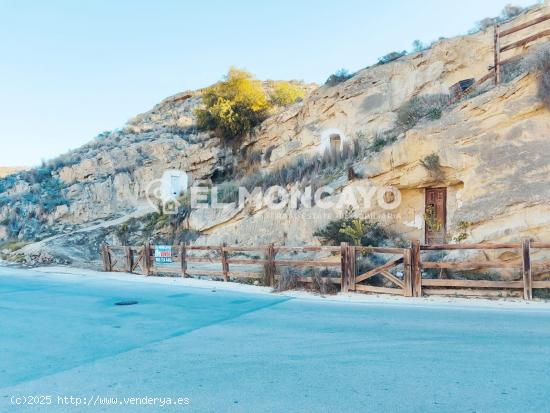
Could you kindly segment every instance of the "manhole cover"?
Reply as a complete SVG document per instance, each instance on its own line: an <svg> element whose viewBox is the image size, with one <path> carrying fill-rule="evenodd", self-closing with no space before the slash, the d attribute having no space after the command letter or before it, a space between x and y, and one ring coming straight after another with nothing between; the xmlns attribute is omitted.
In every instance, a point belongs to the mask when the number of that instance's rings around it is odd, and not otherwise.
<svg viewBox="0 0 550 413"><path fill-rule="evenodd" d="M132 305L138 304L138 301L130 300L126 301L121 301L115 302L115 305L119 306L123 306Z"/></svg>

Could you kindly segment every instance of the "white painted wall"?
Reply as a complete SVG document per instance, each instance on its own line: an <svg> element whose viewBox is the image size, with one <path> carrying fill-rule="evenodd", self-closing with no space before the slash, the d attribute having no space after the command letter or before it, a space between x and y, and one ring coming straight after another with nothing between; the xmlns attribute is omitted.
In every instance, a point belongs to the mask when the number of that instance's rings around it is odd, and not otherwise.
<svg viewBox="0 0 550 413"><path fill-rule="evenodd" d="M189 180L187 175L184 171L176 170L165 170L162 177L161 188L161 199L164 201L177 199L182 193L187 192Z"/></svg>

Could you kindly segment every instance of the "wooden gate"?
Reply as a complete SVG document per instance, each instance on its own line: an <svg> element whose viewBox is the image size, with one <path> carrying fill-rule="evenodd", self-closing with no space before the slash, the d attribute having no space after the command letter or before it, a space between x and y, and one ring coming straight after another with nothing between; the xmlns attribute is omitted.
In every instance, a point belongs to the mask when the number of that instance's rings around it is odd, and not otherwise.
<svg viewBox="0 0 550 413"><path fill-rule="evenodd" d="M412 296L411 268L410 249L374 247L354 247L355 253L364 254L372 253L383 254L391 254L390 260L384 264L355 276L350 284L350 290L379 293L383 293L408 296ZM378 275L386 282L381 286L369 285L368 282ZM402 268L400 274L394 274L389 271Z"/></svg>

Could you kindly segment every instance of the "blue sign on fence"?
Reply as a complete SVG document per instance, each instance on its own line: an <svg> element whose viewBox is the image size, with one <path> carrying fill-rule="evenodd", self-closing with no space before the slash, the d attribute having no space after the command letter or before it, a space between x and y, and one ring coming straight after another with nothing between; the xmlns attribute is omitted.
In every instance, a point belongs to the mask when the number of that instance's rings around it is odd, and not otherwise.
<svg viewBox="0 0 550 413"><path fill-rule="evenodd" d="M172 263L172 246L170 245L156 245L155 248L155 263Z"/></svg>

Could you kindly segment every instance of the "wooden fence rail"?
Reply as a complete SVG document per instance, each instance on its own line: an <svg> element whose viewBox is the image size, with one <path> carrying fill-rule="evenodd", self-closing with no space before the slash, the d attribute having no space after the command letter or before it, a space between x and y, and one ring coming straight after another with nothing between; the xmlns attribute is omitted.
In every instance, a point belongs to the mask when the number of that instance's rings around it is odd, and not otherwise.
<svg viewBox="0 0 550 413"><path fill-rule="evenodd" d="M516 59L518 57L513 57L502 59L501 55L505 52L525 46L535 41L544 37L550 36L550 29L546 29L517 41L504 45L501 44L503 38L520 31L544 22L550 20L550 14L546 14L539 17L519 25L503 30L500 24L495 24L493 28L493 63L489 68L489 72L476 81L467 89L459 94L460 96L467 95L492 78L496 86L501 83L501 72L504 65Z"/></svg>
<svg viewBox="0 0 550 413"><path fill-rule="evenodd" d="M550 13L539 17L524 23L502 31L499 24L494 25L494 61L493 68L495 84L499 84L501 81L501 69L502 65L511 59L501 60L501 54L507 51L526 46L526 45L546 36L550 36L550 29L543 30L535 34L506 45L502 46L501 41L504 37L541 23L550 20Z"/></svg>
<svg viewBox="0 0 550 413"><path fill-rule="evenodd" d="M156 252L159 247L147 244L140 247L132 246L121 247L102 245L101 250L104 271L135 272L138 268L143 275L163 273L171 273L183 276L200 275L218 277L228 282L233 278L262 278L267 285L275 285L283 267L309 268L331 270L324 279L340 286L340 291L346 293L352 291L391 294L415 297L432 294L445 295L488 296L519 295L527 300L533 299L533 289L550 288L550 280L533 280L533 271L550 271L550 261L532 261L532 250L550 250L550 243L525 241L512 243L451 244L422 245L414 240L409 248L372 247L354 246L344 243L340 246L312 246L294 247L269 245L256 247L246 247L221 245L209 246L187 245L183 244L171 246L169 263L157 262ZM490 251L514 250L518 259L506 260L485 259L469 260L431 260L421 255L435 251L454 251L459 250ZM447 270L463 271L468 276L477 271L488 269L518 270L522 279L510 280L477 279L459 278L441 278L442 273ZM311 259L295 254L322 253L324 257ZM300 276L296 280L303 283L312 283L315 277ZM429 271L439 270L440 278L428 277ZM235 266L257 267L249 270L235 269ZM249 254L243 258L234 254ZM284 252L286 257L276 257ZM219 265L219 269L210 267ZM198 256L192 253L203 253Z"/></svg>

